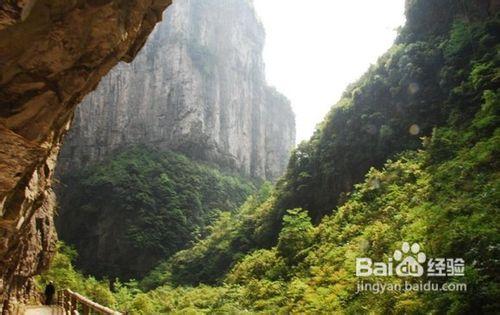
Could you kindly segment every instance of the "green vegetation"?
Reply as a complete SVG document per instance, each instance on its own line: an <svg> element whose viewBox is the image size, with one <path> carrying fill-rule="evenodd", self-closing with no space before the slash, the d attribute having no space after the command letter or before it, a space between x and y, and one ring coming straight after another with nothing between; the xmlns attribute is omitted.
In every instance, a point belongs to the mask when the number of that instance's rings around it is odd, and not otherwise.
<svg viewBox="0 0 500 315"><path fill-rule="evenodd" d="M107 280L97 280L92 276L87 277L75 269L73 264L77 256L76 251L62 242L58 243L58 251L53 259L49 270L36 278L36 284L40 292L43 292L44 286L52 280L57 290L64 289L70 289L81 294L102 305L133 314L152 314L154 309L149 298L144 295L138 288L137 282L133 281L122 283L118 280L111 282ZM113 290L109 289L113 286Z"/></svg>
<svg viewBox="0 0 500 315"><path fill-rule="evenodd" d="M404 150L421 148L420 137L430 135L434 127L450 124L456 125L469 122L477 111L481 103L482 91L496 88L499 79L497 47L498 39L498 20L465 23L459 18L452 26L448 36L434 36L422 41L399 42L387 53L355 84L348 88L338 106L333 108L310 141L301 144L292 156L286 177L279 185L278 209L284 214L287 209L301 207L308 210L315 222L344 201L343 196L352 190L353 185L360 182L371 167L382 167L386 161ZM434 12L442 1L433 4L429 1L415 1L409 12L419 11L426 12L420 5ZM408 35L408 30L413 28L411 22L401 31ZM446 12L439 20L446 20ZM427 12L428 17L435 15Z"/></svg>
<svg viewBox="0 0 500 315"><path fill-rule="evenodd" d="M500 192L499 152L500 148L500 70L499 17L492 15L475 1L408 0L408 23L401 31L397 44L355 84L348 88L338 106L333 108L310 141L302 143L293 154L286 174L275 188L265 185L236 211L221 213L207 230L207 236L167 259L147 276L129 299L137 314L176 313L300 313L449 314L496 313L500 310L499 296ZM356 257L369 257L376 261L387 261L403 241L419 243L427 257L463 258L465 262L464 276L412 279L393 276L364 278L367 283L378 281L393 284L431 280L437 284L466 282L468 291L417 291L356 292L359 279L355 274Z"/></svg>
<svg viewBox="0 0 500 315"><path fill-rule="evenodd" d="M205 238L199 241L191 248L179 252L166 262L162 264L143 280L141 284L145 288L150 289L162 284L169 283L184 285L192 285L200 283L213 284L219 283L222 278L230 268L233 262L239 259L252 249L258 246L254 235L260 236L262 230L266 229L265 224L269 219L272 202L272 187L268 184L264 184L258 194L250 197L239 210L233 213L223 213L214 223L210 229L210 234Z"/></svg>
<svg viewBox="0 0 500 315"><path fill-rule="evenodd" d="M355 184L363 181L365 175L372 167L381 168L388 159L397 159L399 154L406 150L423 150L422 139L449 127L465 137L470 131L465 131L472 124L491 123L487 129L490 133L497 125L495 96L500 82L498 47L498 18L466 22L458 18L447 27L441 26L441 32L434 36L427 36L424 41L400 41L386 54L355 84L348 88L338 106L334 107L310 140L299 145L292 155L287 172L268 199L243 209L216 228L214 234L191 248L175 255L175 275L162 281L181 285L202 283L209 284L219 283L230 267L240 260L245 254L260 248L270 248L277 245L283 218L288 209L302 208L307 211L315 224L319 223L324 216L335 212L337 208L349 199L349 194ZM456 139L442 140L440 145L442 158L453 158L444 148L460 144ZM416 1L409 9L409 13L435 4L439 6L439 2ZM409 22L401 32L401 37L416 38L408 32L415 26ZM488 114L481 110L481 106L489 107ZM480 119L473 120L476 115L482 115Z"/></svg>
<svg viewBox="0 0 500 315"><path fill-rule="evenodd" d="M107 281L101 281L97 280L93 277L86 277L84 276L74 268L73 263L77 256L77 252L75 250L61 242L59 242L57 246L58 251L53 259L52 258L50 269L36 279L36 284L40 292L43 292L44 287L49 281L53 281L56 288L58 290L67 288L80 293L100 304L109 306L116 305L116 300L110 290Z"/></svg>
<svg viewBox="0 0 500 315"><path fill-rule="evenodd" d="M427 313L495 313L500 307L497 297L500 290L496 271L499 267L498 250L500 223L499 202L500 175L495 157L500 153L500 133L497 127L500 108L500 95L486 90L482 106L469 126L465 129L445 127L435 129L432 136L424 140L424 150L406 152L386 164L382 170L371 169L366 176L365 182L358 185L345 203L332 215L326 216L317 227L313 228L305 211L297 210L287 211L276 247L257 250L239 259L222 281L223 285L213 288L202 285L195 288L171 288L166 286L150 292L148 296L155 305L164 305L169 298L183 303L167 310L183 311L194 308L199 312L215 312L222 309L274 313L336 313L341 312L355 314L371 311L377 314L396 313L422 314ZM389 292L379 295L369 292L356 293L355 257L370 257L375 261L385 261L401 244L402 240L419 242L428 257L461 257L466 261L465 277L423 278L439 282L466 282L468 292ZM402 283L405 279L397 277L382 278L387 283ZM218 243L221 247L228 243L227 239ZM222 252L230 252L231 248L226 247ZM368 282L381 279L367 278Z"/></svg>
<svg viewBox="0 0 500 315"><path fill-rule="evenodd" d="M306 212L299 209L290 210L284 218L276 247L258 250L242 258L224 278L224 285L217 287L200 286L193 288L163 286L147 293L137 293L130 298L137 314L141 314L137 299L147 307L143 314L178 312L248 312L286 313L290 311L310 313L365 313L368 309L376 314L391 313L493 313L500 307L496 298L500 289L497 279L498 253L500 218L498 211L500 176L495 158L500 152L500 133L497 127L500 108L500 95L487 90L481 109L468 127L463 129L445 127L436 129L431 137L425 140L425 150L405 152L397 160L388 162L382 170L372 169L366 176L365 182L357 186L344 205L338 208L334 215L326 216L317 227L313 227ZM428 257L463 257L466 262L465 276L438 281L465 281L468 285L468 292L387 293L380 295L368 292L356 294L355 257L369 257L383 262L400 244L402 240L421 242ZM403 282L401 278L391 277L382 280L392 283ZM228 253L228 248L218 249ZM220 246L228 243L220 240ZM66 274L51 271L57 275Z"/></svg>
<svg viewBox="0 0 500 315"><path fill-rule="evenodd" d="M119 277L125 279L141 277L162 260L172 255L206 233L205 228L217 217L219 212L236 209L255 188L254 184L237 176L227 175L213 167L192 161L184 156L173 152L159 152L144 148L135 148L117 154L103 163L90 167L77 174L71 174L62 180L66 185L61 193L61 210L58 219L58 229L62 239L75 246L80 255L77 265L87 272L97 276Z"/></svg>

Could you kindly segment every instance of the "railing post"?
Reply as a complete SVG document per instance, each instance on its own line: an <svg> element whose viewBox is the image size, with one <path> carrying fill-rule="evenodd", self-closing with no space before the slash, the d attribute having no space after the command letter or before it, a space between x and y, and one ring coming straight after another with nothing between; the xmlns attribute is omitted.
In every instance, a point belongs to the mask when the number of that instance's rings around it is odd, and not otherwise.
<svg viewBox="0 0 500 315"><path fill-rule="evenodd" d="M63 313L64 311L64 292L65 291L61 290L57 292L57 306L62 309L63 309Z"/></svg>
<svg viewBox="0 0 500 315"><path fill-rule="evenodd" d="M71 297L69 293L70 292L66 290L64 291L65 299L65 304L64 309L66 314L71 314Z"/></svg>
<svg viewBox="0 0 500 315"><path fill-rule="evenodd" d="M82 303L82 314L85 315L90 315L90 309L88 305Z"/></svg>
<svg viewBox="0 0 500 315"><path fill-rule="evenodd" d="M71 295L71 306L70 313L71 315L75 314L75 311L77 311L77 300L75 296L73 295Z"/></svg>

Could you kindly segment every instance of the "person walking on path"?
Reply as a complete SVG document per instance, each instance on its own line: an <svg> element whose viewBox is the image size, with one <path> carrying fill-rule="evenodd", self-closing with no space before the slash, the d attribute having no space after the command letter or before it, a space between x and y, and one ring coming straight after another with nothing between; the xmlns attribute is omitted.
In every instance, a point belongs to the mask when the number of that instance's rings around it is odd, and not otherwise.
<svg viewBox="0 0 500 315"><path fill-rule="evenodd" d="M45 289L45 305L52 305L53 303L53 299L55 292L55 287L52 281L50 281L47 285Z"/></svg>

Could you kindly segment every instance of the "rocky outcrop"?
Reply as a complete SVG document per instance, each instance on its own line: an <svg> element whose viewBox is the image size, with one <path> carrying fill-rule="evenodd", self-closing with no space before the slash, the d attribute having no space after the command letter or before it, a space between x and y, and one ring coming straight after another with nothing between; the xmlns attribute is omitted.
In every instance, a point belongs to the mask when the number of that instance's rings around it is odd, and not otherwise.
<svg viewBox="0 0 500 315"><path fill-rule="evenodd" d="M3 1L0 4L0 30L23 21L27 18L37 0L19 0L17 1Z"/></svg>
<svg viewBox="0 0 500 315"><path fill-rule="evenodd" d="M51 187L51 181L61 141L70 124L75 107L85 95L95 88L101 78L119 61L130 61L142 46L170 0L80 0L76 1L54 0L19 0L0 2L0 292L2 300L2 312L6 313L9 308L9 301L23 302L32 291L31 277L46 267L54 251L56 236L52 219L55 200Z"/></svg>
<svg viewBox="0 0 500 315"><path fill-rule="evenodd" d="M60 164L62 170L72 169L100 160L118 148L138 144L148 144L160 149L174 149L194 158L212 162L238 170L244 174L259 178L274 179L283 173L295 140L295 126L294 117L288 99L266 85L262 56L265 34L262 26L256 17L252 3L248 0L220 0L208 2L204 0L185 0L176 2L166 11L164 21L159 24L143 49L131 64L120 64L105 77L97 89L87 97L76 113L74 125L62 150Z"/></svg>

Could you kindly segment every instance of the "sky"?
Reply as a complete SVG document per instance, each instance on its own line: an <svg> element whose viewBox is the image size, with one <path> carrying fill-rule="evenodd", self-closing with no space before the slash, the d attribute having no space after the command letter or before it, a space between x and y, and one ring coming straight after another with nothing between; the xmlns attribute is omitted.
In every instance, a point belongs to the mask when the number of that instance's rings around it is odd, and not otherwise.
<svg viewBox="0 0 500 315"><path fill-rule="evenodd" d="M255 9L266 30L266 42L264 50L264 60L266 64L266 75L268 83L274 86L282 93L289 98L296 116L297 142L308 139L313 133L317 124L321 122L332 106L336 104L345 88L361 76L392 45L397 34L397 27L404 25L404 0L254 0Z"/></svg>

